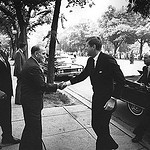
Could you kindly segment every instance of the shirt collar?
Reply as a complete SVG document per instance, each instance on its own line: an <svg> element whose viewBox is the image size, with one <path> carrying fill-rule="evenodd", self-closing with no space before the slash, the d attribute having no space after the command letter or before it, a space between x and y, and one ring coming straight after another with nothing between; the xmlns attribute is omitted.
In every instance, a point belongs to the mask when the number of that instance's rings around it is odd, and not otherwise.
<svg viewBox="0 0 150 150"><path fill-rule="evenodd" d="M42 71L43 72L44 72L42 66L36 59L36 57L35 59L32 55L31 58L35 60L35 61Z"/></svg>
<svg viewBox="0 0 150 150"><path fill-rule="evenodd" d="M17 49L23 53L23 50L21 48Z"/></svg>
<svg viewBox="0 0 150 150"><path fill-rule="evenodd" d="M37 59L32 56L31 57L33 59L34 59L36 63L40 66L40 63L36 60Z"/></svg>
<svg viewBox="0 0 150 150"><path fill-rule="evenodd" d="M93 58L95 62L96 62L101 52L101 51Z"/></svg>

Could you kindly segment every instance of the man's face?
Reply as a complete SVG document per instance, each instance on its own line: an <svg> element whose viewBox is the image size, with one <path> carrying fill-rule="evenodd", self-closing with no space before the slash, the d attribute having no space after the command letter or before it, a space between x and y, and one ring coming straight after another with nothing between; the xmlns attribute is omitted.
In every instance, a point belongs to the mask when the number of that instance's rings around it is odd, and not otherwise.
<svg viewBox="0 0 150 150"><path fill-rule="evenodd" d="M91 47L88 43L87 41L86 46L86 48L85 48L87 52L87 55L93 57L97 56L96 55L96 53L95 46L93 46Z"/></svg>
<svg viewBox="0 0 150 150"><path fill-rule="evenodd" d="M144 61L145 65L149 66L150 64L150 56L149 55L145 55L144 57Z"/></svg>
<svg viewBox="0 0 150 150"><path fill-rule="evenodd" d="M37 57L37 61L40 63L44 63L46 59L46 50L44 49L40 49L42 50L38 51L36 57Z"/></svg>

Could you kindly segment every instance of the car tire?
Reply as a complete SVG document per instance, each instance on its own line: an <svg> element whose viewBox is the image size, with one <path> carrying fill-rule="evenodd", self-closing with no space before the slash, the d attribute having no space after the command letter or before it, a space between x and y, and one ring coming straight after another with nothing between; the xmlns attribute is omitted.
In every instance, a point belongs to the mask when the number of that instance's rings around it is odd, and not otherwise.
<svg viewBox="0 0 150 150"><path fill-rule="evenodd" d="M127 103L128 108L133 115L138 116L142 115L143 111L143 108L140 107L130 103Z"/></svg>

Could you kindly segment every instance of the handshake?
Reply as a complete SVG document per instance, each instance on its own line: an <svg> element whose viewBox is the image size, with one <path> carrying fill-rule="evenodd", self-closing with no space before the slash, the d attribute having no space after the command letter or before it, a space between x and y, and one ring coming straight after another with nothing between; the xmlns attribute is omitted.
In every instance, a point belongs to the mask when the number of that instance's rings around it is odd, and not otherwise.
<svg viewBox="0 0 150 150"><path fill-rule="evenodd" d="M56 85L58 85L58 89L62 90L67 87L66 81L65 83L64 81L58 84Z"/></svg>

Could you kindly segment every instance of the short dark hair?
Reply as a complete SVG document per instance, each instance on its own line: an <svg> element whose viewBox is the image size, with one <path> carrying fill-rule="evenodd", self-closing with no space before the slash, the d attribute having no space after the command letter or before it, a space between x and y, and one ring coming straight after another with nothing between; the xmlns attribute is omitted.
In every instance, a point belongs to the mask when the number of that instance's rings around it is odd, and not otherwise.
<svg viewBox="0 0 150 150"><path fill-rule="evenodd" d="M94 45L96 45L96 49L99 50L101 50L102 44L101 39L100 38L96 36L92 36L92 37L87 38L86 42L88 42L88 44L92 47Z"/></svg>
<svg viewBox="0 0 150 150"><path fill-rule="evenodd" d="M36 45L37 46L33 46L31 49L31 54L33 54L37 51L40 51L40 47Z"/></svg>

